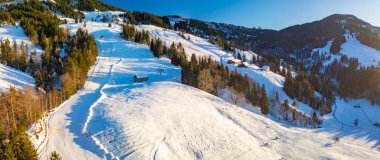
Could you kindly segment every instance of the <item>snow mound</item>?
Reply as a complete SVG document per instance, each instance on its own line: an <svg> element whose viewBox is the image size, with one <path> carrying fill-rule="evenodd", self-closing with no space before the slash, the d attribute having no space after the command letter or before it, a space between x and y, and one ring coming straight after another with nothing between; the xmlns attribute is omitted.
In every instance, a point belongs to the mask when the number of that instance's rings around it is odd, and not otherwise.
<svg viewBox="0 0 380 160"><path fill-rule="evenodd" d="M15 88L21 89L27 86L34 86L35 80L29 74L25 73L13 68L0 64L0 92L7 90L12 86L17 87Z"/></svg>

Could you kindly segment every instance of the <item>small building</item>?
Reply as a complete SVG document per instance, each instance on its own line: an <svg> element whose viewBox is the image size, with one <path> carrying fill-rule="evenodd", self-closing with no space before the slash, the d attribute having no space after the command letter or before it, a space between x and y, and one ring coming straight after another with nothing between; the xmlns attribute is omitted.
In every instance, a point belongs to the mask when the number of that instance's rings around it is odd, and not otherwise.
<svg viewBox="0 0 380 160"><path fill-rule="evenodd" d="M149 77L144 75L136 75L132 78L134 78L134 82L142 82L150 80L149 79Z"/></svg>
<svg viewBox="0 0 380 160"><path fill-rule="evenodd" d="M355 105L352 107L357 108L361 108L361 106L359 105Z"/></svg>
<svg viewBox="0 0 380 160"><path fill-rule="evenodd" d="M239 67L248 68L250 67L248 66L250 66L248 62L242 62L239 66Z"/></svg>
<svg viewBox="0 0 380 160"><path fill-rule="evenodd" d="M241 60L237 59L231 59L227 61L229 65L230 64L240 64L241 62Z"/></svg>
<svg viewBox="0 0 380 160"><path fill-rule="evenodd" d="M270 67L266 65L262 67L262 70L267 72L270 71Z"/></svg>

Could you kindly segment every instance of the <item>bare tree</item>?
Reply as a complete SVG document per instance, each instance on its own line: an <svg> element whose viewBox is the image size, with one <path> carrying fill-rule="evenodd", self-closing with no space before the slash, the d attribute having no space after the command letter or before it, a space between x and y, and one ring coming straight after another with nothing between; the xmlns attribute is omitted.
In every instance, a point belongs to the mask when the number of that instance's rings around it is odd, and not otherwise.
<svg viewBox="0 0 380 160"><path fill-rule="evenodd" d="M229 97L231 101L234 105L238 105L242 103L244 100L244 95L240 92L239 92L236 90L232 88L230 88L229 91Z"/></svg>

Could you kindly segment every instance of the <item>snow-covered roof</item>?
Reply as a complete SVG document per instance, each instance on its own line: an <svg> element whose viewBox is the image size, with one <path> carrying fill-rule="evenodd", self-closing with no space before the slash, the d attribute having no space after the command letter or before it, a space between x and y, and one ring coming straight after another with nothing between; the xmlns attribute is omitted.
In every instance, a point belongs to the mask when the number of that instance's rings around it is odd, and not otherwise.
<svg viewBox="0 0 380 160"><path fill-rule="evenodd" d="M133 77L140 78L144 78L148 77L148 75L142 74L137 74Z"/></svg>
<svg viewBox="0 0 380 160"><path fill-rule="evenodd" d="M241 63L241 60L237 59L231 59L227 61L229 61L235 63Z"/></svg>

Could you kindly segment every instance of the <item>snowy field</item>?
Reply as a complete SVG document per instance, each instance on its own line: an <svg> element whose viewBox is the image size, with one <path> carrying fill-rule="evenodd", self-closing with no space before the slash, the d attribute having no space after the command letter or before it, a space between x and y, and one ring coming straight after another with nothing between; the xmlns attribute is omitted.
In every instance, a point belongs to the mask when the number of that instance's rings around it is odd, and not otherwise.
<svg viewBox="0 0 380 160"><path fill-rule="evenodd" d="M322 48L318 48L313 50L313 52L318 51L319 51L320 54L325 53L330 54L332 58L328 61L324 62L324 65L327 65L333 62L335 59L340 60L341 56L341 54L343 54L350 58L351 57L357 58L361 66L380 66L380 51L362 44L356 37L349 34L345 34L346 42L342 44L340 54L336 55L330 53L330 49L333 42L333 40L331 40Z"/></svg>
<svg viewBox="0 0 380 160"><path fill-rule="evenodd" d="M36 51L36 53L37 57L41 57L39 56L43 53L42 52L41 48L33 44L32 43L25 34L23 29L19 26L3 25L1 25L0 30L0 41L1 41L5 42L7 39L11 42L11 48L14 42L16 42L19 47L23 42L24 45L28 45L28 53Z"/></svg>
<svg viewBox="0 0 380 160"><path fill-rule="evenodd" d="M96 37L99 50L99 58L88 74L88 79L83 89L73 96L48 116L46 137L40 136L43 140L32 139L38 151L40 159L47 159L52 151L60 153L63 159L227 159L353 159L379 159L380 155L379 147L380 129L371 126L369 121L378 121L378 109L370 105L364 100L345 102L338 100L336 108L333 113L324 117L326 122L321 129L310 129L294 127L230 104L219 98L194 88L180 84L180 69L170 64L167 59L155 59L147 46L125 41L120 38L121 27L112 22L112 27L108 27L108 23L87 22L86 27L82 24L71 24L61 25L74 33L80 28L85 28ZM199 56L206 56L210 55L216 60L221 60L224 64L230 56L205 40L191 35L189 40L184 39L173 31L147 26L138 26L150 29L150 33L166 38L167 46L172 42L184 42L186 48ZM245 73L259 82L266 85L269 94L273 94L277 90L281 92L284 78L271 72L260 71L253 64L252 68L242 68L237 70L241 73ZM353 127L350 116L356 111L351 105L361 104L362 114L355 114L360 118L359 127ZM150 81L141 83L134 83L132 78L135 74L148 75ZM340 136L340 143L332 141L335 136ZM309 107L301 105L301 109L307 112ZM232 70L237 66L229 65ZM286 96L280 93L283 100Z"/></svg>
<svg viewBox="0 0 380 160"><path fill-rule="evenodd" d="M345 35L346 39L346 43L344 43L341 47L341 52L349 57L353 57L358 58L359 62L362 66L380 66L380 51L373 48L367 46L363 44L354 36L352 36L347 34Z"/></svg>
<svg viewBox="0 0 380 160"><path fill-rule="evenodd" d="M13 68L0 64L0 92L6 91L7 90L12 86L17 87L15 88L21 89L27 86L29 86L33 87L35 83L35 80L28 74Z"/></svg>

